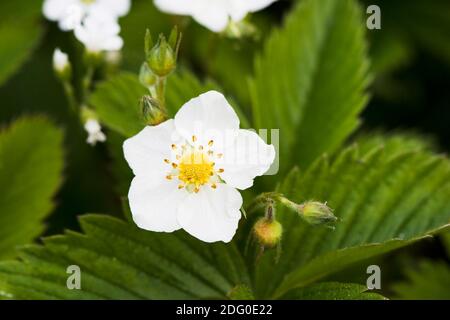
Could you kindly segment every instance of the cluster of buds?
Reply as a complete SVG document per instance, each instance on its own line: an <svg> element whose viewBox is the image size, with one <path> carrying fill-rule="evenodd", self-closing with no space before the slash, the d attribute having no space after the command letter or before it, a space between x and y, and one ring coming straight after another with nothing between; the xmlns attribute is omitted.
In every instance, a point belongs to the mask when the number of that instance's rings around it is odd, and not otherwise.
<svg viewBox="0 0 450 320"><path fill-rule="evenodd" d="M145 60L142 65L140 70L139 77L140 83L149 90L149 96L144 96L141 102L141 106L144 119L150 125L155 125L160 123L165 120L167 113L165 102L165 87L167 77L176 69L179 49L181 40L181 33L179 33L177 27L172 28L168 41L163 34L160 34L157 43L153 42L151 34L149 30L146 31L145 40Z"/></svg>

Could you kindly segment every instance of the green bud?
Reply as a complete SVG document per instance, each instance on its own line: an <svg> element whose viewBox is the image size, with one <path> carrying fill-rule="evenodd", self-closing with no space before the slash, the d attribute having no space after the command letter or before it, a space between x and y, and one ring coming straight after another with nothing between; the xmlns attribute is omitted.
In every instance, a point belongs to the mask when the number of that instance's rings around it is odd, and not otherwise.
<svg viewBox="0 0 450 320"><path fill-rule="evenodd" d="M313 201L309 201L297 206L297 209L300 216L311 225L320 225L324 224L329 225L335 223L337 220L336 216L333 213L332 209L325 204L318 202Z"/></svg>
<svg viewBox="0 0 450 320"><path fill-rule="evenodd" d="M150 30L148 29L146 30L145 39L145 55L148 56L149 56L150 52L154 45Z"/></svg>
<svg viewBox="0 0 450 320"><path fill-rule="evenodd" d="M148 65L147 62L144 62L141 67L139 75L139 79L142 85L148 88L148 87L152 87L156 85L157 79L157 78Z"/></svg>
<svg viewBox="0 0 450 320"><path fill-rule="evenodd" d="M276 220L265 217L259 219L256 223L253 228L253 232L255 236L259 243L265 247L269 247L270 248L274 247L280 243L282 237L283 229L282 225Z"/></svg>
<svg viewBox="0 0 450 320"><path fill-rule="evenodd" d="M178 27L175 25L171 32L170 36L169 37L169 44L173 49L175 52L175 57L178 58L178 54L182 36L182 33L178 31Z"/></svg>
<svg viewBox="0 0 450 320"><path fill-rule="evenodd" d="M152 125L157 125L165 121L167 117L166 116L165 112L163 111L159 105L158 101L147 95L146 95L142 97L141 102L141 108L143 117L147 124Z"/></svg>
<svg viewBox="0 0 450 320"><path fill-rule="evenodd" d="M176 67L176 54L173 49L166 40L165 36L161 34L159 38L158 43L152 48L147 56L147 61L148 65L153 72L155 74L160 77L165 77L169 75Z"/></svg>

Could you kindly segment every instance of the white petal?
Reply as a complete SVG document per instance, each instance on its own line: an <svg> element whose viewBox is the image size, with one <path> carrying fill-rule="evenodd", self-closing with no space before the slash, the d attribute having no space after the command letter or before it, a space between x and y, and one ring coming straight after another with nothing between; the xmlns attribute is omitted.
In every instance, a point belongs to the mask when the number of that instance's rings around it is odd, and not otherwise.
<svg viewBox="0 0 450 320"><path fill-rule="evenodd" d="M227 2L228 6L228 11L233 21L240 21L245 18L249 11L248 8L248 1L234 0L232 0Z"/></svg>
<svg viewBox="0 0 450 320"><path fill-rule="evenodd" d="M84 8L79 5L75 4L71 4L73 5L68 6L65 11L61 18L59 20L59 26L61 30L65 31L69 31L74 29L81 24L82 21L85 14L85 12Z"/></svg>
<svg viewBox="0 0 450 320"><path fill-rule="evenodd" d="M176 134L173 119L164 122L156 126L147 126L139 133L133 137L126 140L123 146L125 158L132 169L135 175L142 175L150 178L152 177L156 179L166 176L171 169L170 165L164 162L164 159L172 160L175 156L172 151L171 145L179 142L180 137Z"/></svg>
<svg viewBox="0 0 450 320"><path fill-rule="evenodd" d="M114 37L110 37L106 38L102 46L102 50L109 51L116 51L120 50L123 46L123 39L119 36L112 36Z"/></svg>
<svg viewBox="0 0 450 320"><path fill-rule="evenodd" d="M131 5L131 0L96 0L96 3L93 4L92 7L96 6L99 8L93 10L103 10L108 11L109 14L116 18L121 17L125 15L129 12Z"/></svg>
<svg viewBox="0 0 450 320"><path fill-rule="evenodd" d="M197 144L206 146L210 140L213 140L216 150L222 150L225 146L233 144L239 129L239 119L235 112L222 94L216 91L209 91L187 102L178 112L175 117L175 126L178 132L188 141L192 141L193 136L197 137Z"/></svg>
<svg viewBox="0 0 450 320"><path fill-rule="evenodd" d="M61 19L64 15L66 12L67 8L75 2L75 0L46 0L43 5L43 13L46 18L52 21L57 21Z"/></svg>
<svg viewBox="0 0 450 320"><path fill-rule="evenodd" d="M239 191L224 184L218 184L216 190L206 186L202 187L199 193L192 193L183 201L179 207L177 216L180 226L193 236L205 242L215 242L219 241L228 242L232 239L237 229L241 215L240 210L243 201Z"/></svg>
<svg viewBox="0 0 450 320"><path fill-rule="evenodd" d="M191 1L181 0L155 0L154 3L156 7L160 10L164 12L169 13L180 15L189 15L193 12L192 3Z"/></svg>
<svg viewBox="0 0 450 320"><path fill-rule="evenodd" d="M180 15L190 15L199 23L205 26L215 32L219 32L225 29L229 20L229 10L227 10L229 0L217 0L213 1L207 0L197 0L193 1L179 0L155 0L154 3L160 10L165 12Z"/></svg>
<svg viewBox="0 0 450 320"><path fill-rule="evenodd" d="M134 222L141 228L146 230L158 232L172 232L181 228L177 220L177 210L180 204L188 195L187 191L178 189L176 181L164 179L156 180L152 180L146 177L140 176L136 176L132 181L128 195L130 208Z"/></svg>
<svg viewBox="0 0 450 320"><path fill-rule="evenodd" d="M224 30L227 26L229 22L229 13L224 6L212 5L208 5L203 8L199 8L192 13L193 18L199 23L214 32L220 32Z"/></svg>
<svg viewBox="0 0 450 320"><path fill-rule="evenodd" d="M262 175L269 169L275 158L275 150L273 146L265 143L255 132L248 130L239 130L239 134L236 139L235 144L225 149L223 159L218 159L217 164L218 168L223 168L224 172L219 174L222 179L228 184L233 187L243 190L252 186L254 178Z"/></svg>

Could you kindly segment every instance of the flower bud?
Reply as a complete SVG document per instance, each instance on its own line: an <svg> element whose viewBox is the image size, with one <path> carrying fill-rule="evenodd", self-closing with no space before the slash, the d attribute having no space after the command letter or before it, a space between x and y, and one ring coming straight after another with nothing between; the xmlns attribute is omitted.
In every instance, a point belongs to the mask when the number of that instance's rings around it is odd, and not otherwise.
<svg viewBox="0 0 450 320"><path fill-rule="evenodd" d="M332 209L325 204L318 202L312 201L308 201L298 206L298 212L303 219L312 225L331 224L337 221L336 217L333 213Z"/></svg>
<svg viewBox="0 0 450 320"><path fill-rule="evenodd" d="M157 101L151 97L147 95L146 95L142 97L141 102L141 108L144 119L149 125L157 125L165 121L166 120L166 116L165 112L161 109Z"/></svg>
<svg viewBox="0 0 450 320"><path fill-rule="evenodd" d="M81 107L81 118L84 124L84 128L88 136L87 137L86 141L89 145L94 146L99 142L105 142L107 138L103 131L101 126L97 118L95 111L85 106Z"/></svg>
<svg viewBox="0 0 450 320"><path fill-rule="evenodd" d="M148 88L155 86L157 82L157 78L153 72L152 72L147 63L148 62L144 62L141 67L139 75L139 79L142 85Z"/></svg>
<svg viewBox="0 0 450 320"><path fill-rule="evenodd" d="M61 49L57 48L54 50L53 57L53 67L58 76L65 80L69 80L71 76L71 64L70 64L68 55L60 50Z"/></svg>
<svg viewBox="0 0 450 320"><path fill-rule="evenodd" d="M254 226L253 229L254 234L259 243L265 247L275 247L281 241L283 230L282 225L276 220L265 217L259 219Z"/></svg>
<svg viewBox="0 0 450 320"><path fill-rule="evenodd" d="M160 77L165 77L169 75L176 67L176 55L173 48L169 44L166 40L165 35L160 35L158 42L150 51L147 56L147 61L148 65L153 72L155 74Z"/></svg>

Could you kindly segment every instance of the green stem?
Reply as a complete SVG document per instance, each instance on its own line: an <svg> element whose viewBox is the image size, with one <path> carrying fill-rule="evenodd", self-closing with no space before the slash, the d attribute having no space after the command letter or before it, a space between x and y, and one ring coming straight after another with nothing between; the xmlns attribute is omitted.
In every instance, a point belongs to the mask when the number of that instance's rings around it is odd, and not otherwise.
<svg viewBox="0 0 450 320"><path fill-rule="evenodd" d="M82 102L85 103L87 102L89 96L90 90L92 83L95 70L94 66L92 64L88 64L86 73L82 81Z"/></svg>
<svg viewBox="0 0 450 320"><path fill-rule="evenodd" d="M157 100L158 98L159 105L162 111L166 114L167 114L166 101L165 96L166 82L166 78L164 77L158 77L156 88Z"/></svg>
<svg viewBox="0 0 450 320"><path fill-rule="evenodd" d="M72 113L73 112L75 115L78 111L78 104L75 95L74 90L72 85L69 81L63 80L62 83L65 94L66 97L69 104L69 107Z"/></svg>
<svg viewBox="0 0 450 320"><path fill-rule="evenodd" d="M258 210L264 207L269 203L272 202L272 203L277 200L281 197L281 194L280 194L276 192L265 192L267 193L262 193L253 199L253 201L249 204L245 210L246 211L248 215L253 213Z"/></svg>

